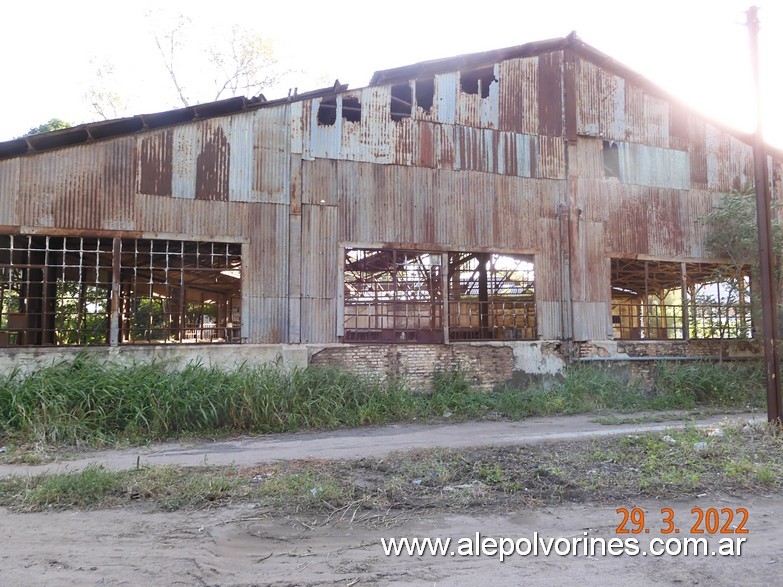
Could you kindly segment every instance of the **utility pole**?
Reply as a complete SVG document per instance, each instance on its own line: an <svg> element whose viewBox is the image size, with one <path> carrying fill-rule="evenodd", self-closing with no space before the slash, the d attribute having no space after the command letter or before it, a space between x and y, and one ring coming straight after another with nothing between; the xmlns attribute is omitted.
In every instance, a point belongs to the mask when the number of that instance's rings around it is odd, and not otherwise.
<svg viewBox="0 0 783 587"><path fill-rule="evenodd" d="M776 282L774 272L776 265L772 240L771 209L771 195L769 191L766 154L762 130L762 104L760 86L760 76L758 38L759 28L758 7L752 6L746 12L750 43L750 53L756 98L756 130L754 136L753 152L759 252L763 331L766 370L767 408L769 421L783 424L783 402L781 398L780 371L778 348L777 297Z"/></svg>

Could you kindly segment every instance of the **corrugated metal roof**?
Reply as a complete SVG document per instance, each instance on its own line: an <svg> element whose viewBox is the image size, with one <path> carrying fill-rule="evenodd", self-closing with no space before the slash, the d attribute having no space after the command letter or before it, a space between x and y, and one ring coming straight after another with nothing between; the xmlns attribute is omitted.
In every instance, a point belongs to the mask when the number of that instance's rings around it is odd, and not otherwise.
<svg viewBox="0 0 783 587"><path fill-rule="evenodd" d="M625 83L629 82L645 91L648 103L653 98L662 99L678 109L695 114L693 110L646 78L584 42L573 33L566 37L529 43L513 47L429 61L376 72L370 83L370 87L423 78L434 78L440 101L434 106L439 122L457 122L456 99L458 72L485 66L496 66L496 75L505 78L510 72L506 63L525 69L531 65L529 58L567 50L573 51L583 59L580 68L590 70L590 63L600 68L604 93L614 87L617 100L608 100L603 115L610 128L617 130L619 101ZM81 125L67 129L0 142L0 159L35 153L52 149L195 121L284 104L298 104L344 93L348 87L336 81L333 86L269 101L262 96L254 98L239 97L173 110ZM538 127L522 129L520 122L533 120L531 116L509 103L496 104L491 90L489 99L478 104L478 117L467 105L460 115L479 119L483 126L520 129L524 132L538 132ZM648 136L659 136L665 124L664 112L654 104L632 104L635 108L644 107ZM518 97L532 89L557 98L557 92L537 86L533 74L518 78L522 84ZM585 115L594 108L580 107L580 128L587 134L595 133L595 121ZM710 120L715 126L750 144L753 137ZM294 134L293 152L299 152L298 135ZM783 158L783 151L768 148L776 157ZM549 101L537 105L549 113ZM554 119L541 123L550 129ZM533 105L533 101L521 100L523 109L525 103ZM547 61L535 60L539 67ZM447 88L453 88L453 93L448 93ZM297 117L296 110L291 115Z"/></svg>

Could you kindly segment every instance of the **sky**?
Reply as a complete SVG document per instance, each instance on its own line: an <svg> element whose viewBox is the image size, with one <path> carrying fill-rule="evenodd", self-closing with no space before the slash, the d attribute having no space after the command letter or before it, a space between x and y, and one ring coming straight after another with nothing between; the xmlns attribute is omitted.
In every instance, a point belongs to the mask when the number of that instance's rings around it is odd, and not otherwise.
<svg viewBox="0 0 783 587"><path fill-rule="evenodd" d="M179 107L151 31L169 31L180 13L189 20L188 31L202 43L221 41L236 23L271 41L283 76L279 84L263 91L268 99L283 97L294 87L302 92L330 85L337 79L355 89L367 85L374 71L445 57L523 44L576 32L582 40L638 72L706 116L743 132L755 128L755 105L745 13L752 0L658 0L652 3L635 0L483 0L477 4L448 0L336 3L308 0L282 2L233 0L220 11L220 3L189 1L42 0L4 4L0 21L0 81L0 141L11 139L55 117L76 124L102 119L91 107L85 94L102 84L121 94L127 108L118 114L134 115ZM768 143L783 149L783 1L759 0L764 137ZM180 49L177 64L190 89L210 100L213 93L203 76L204 51ZM112 72L100 80L95 75L100 66Z"/></svg>

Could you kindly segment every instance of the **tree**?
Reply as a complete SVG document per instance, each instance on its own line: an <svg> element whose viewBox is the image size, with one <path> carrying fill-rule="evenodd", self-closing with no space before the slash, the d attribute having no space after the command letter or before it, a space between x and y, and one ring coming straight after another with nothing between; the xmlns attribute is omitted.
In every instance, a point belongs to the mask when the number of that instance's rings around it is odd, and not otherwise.
<svg viewBox="0 0 783 587"><path fill-rule="evenodd" d="M114 75L114 66L110 61L105 61L96 67L95 81L88 91L85 93L85 97L89 102L94 112L104 120L121 117L125 114L128 104L128 100L119 91L111 88L116 86Z"/></svg>
<svg viewBox="0 0 783 587"><path fill-rule="evenodd" d="M250 29L237 25L227 29L213 28L208 31L199 30L190 19L180 14L173 18L157 12L147 15L151 38L173 92L161 107L183 107L239 95L256 96L264 89L279 82L285 72L279 68L273 45ZM103 119L125 115L128 108L127 90L123 93L115 76L116 66L105 60L98 68L92 85L85 95L95 113Z"/></svg>
<svg viewBox="0 0 783 587"><path fill-rule="evenodd" d="M734 283L740 295L749 296L752 302L754 317L760 317L760 296L752 289L748 294L746 286L759 282L759 252L756 210L755 190L752 185L747 185L740 189L724 194L722 202L711 211L704 219L708 228L705 237L705 247L715 257L731 259L730 264L716 271L716 280ZM777 220L777 215L773 213L772 237L775 256L779 261L783 261L783 228ZM783 273L779 264L776 271L777 290L779 304L783 299ZM750 268L750 284L743 278ZM779 321L783 320L780 307L778 308Z"/></svg>
<svg viewBox="0 0 783 587"><path fill-rule="evenodd" d="M31 129L22 136L29 136L62 129L70 128L72 125L58 118L51 118L49 121Z"/></svg>
<svg viewBox="0 0 783 587"><path fill-rule="evenodd" d="M226 93L235 96L242 94L252 96L279 80L281 74L274 72L277 62L272 45L266 40L255 35L247 30L235 25L231 30L231 40L221 48L217 43L209 46L210 61L216 70L215 85L217 90L213 100L218 100Z"/></svg>
<svg viewBox="0 0 783 587"><path fill-rule="evenodd" d="M209 74L213 81L212 102L226 96L255 95L264 88L279 81L281 74L277 69L278 62L271 43L246 28L234 24L229 31L217 31L207 37L212 41L204 45L202 37L195 40L189 29L191 21L180 14L176 24L165 32L152 30L154 40L166 70L182 105L186 107L199 100L192 92L193 85L178 60L181 53L189 53L191 57L201 54L209 65L208 72L198 71L200 79Z"/></svg>
<svg viewBox="0 0 783 587"><path fill-rule="evenodd" d="M705 218L708 228L705 238L705 246L709 252L717 257L729 258L734 266L758 268L758 259L759 255L756 213L755 190L752 185L747 185L741 189L724 194L721 204L715 207ZM774 253L780 260L783 249L783 228L777 220L777 215L772 213L773 223L772 230Z"/></svg>

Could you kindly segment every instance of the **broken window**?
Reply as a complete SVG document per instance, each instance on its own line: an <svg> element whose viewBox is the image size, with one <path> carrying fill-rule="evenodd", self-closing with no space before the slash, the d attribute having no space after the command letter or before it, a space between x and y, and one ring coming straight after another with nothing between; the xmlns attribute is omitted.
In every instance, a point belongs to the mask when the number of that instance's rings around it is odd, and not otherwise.
<svg viewBox="0 0 783 587"><path fill-rule="evenodd" d="M391 86L391 93L390 114L393 121L398 122L404 118L410 118L412 111L412 91L409 83Z"/></svg>
<svg viewBox="0 0 783 587"><path fill-rule="evenodd" d="M535 339L537 335L535 305L534 268L533 257L529 255L505 255L490 253L452 253L449 258L449 340L520 340Z"/></svg>
<svg viewBox="0 0 783 587"><path fill-rule="evenodd" d="M603 141L603 148L602 152L603 156L603 172L605 178L620 178L620 171L619 148L618 143L611 141Z"/></svg>
<svg viewBox="0 0 783 587"><path fill-rule="evenodd" d="M483 98L488 98L490 93L490 86L493 82L497 82L494 73L494 69L492 66L467 72L461 72L460 76L461 82L461 88L464 93L469 94L479 95Z"/></svg>
<svg viewBox="0 0 783 587"><path fill-rule="evenodd" d="M54 345L59 344L108 344L109 324L109 312L112 278L112 239L8 235L0 235L0 346Z"/></svg>
<svg viewBox="0 0 783 587"><path fill-rule="evenodd" d="M361 103L358 98L351 96L343 96L342 101L342 116L346 121L353 122L361 122Z"/></svg>
<svg viewBox="0 0 783 587"><path fill-rule="evenodd" d="M345 289L344 293L345 341L410 342L443 342L443 334L441 254L412 251L347 249L345 255Z"/></svg>
<svg viewBox="0 0 783 587"><path fill-rule="evenodd" d="M324 98L320 102L317 114L317 121L319 125L326 126L332 126L336 123L337 115L337 108L336 97Z"/></svg>
<svg viewBox="0 0 783 587"><path fill-rule="evenodd" d="M100 345L130 343L219 342L239 340L241 246L236 244L96 237L63 237L32 235L1 235L0 240L0 346Z"/></svg>
<svg viewBox="0 0 783 587"><path fill-rule="evenodd" d="M137 239L121 239L120 286L121 321L120 330L120 343L222 342L239 340L239 314L241 295L241 244Z"/></svg>
<svg viewBox="0 0 783 587"><path fill-rule="evenodd" d="M731 271L726 265L613 259L611 276L612 298L612 321L615 339L713 339L752 338L753 331L749 273L747 269Z"/></svg>
<svg viewBox="0 0 783 587"><path fill-rule="evenodd" d="M389 249L347 249L345 258L344 331L346 341L409 342L442 342L444 338L444 317L446 315L449 340L520 340L536 338L536 326L533 261L531 256L484 253L452 253L408 251ZM448 272L444 283L444 269ZM448 294L444 300L444 288Z"/></svg>
<svg viewBox="0 0 783 587"><path fill-rule="evenodd" d="M427 113L431 112L434 102L434 97L435 89L434 78L428 78L430 79L416 80L415 83L415 90L416 106Z"/></svg>

